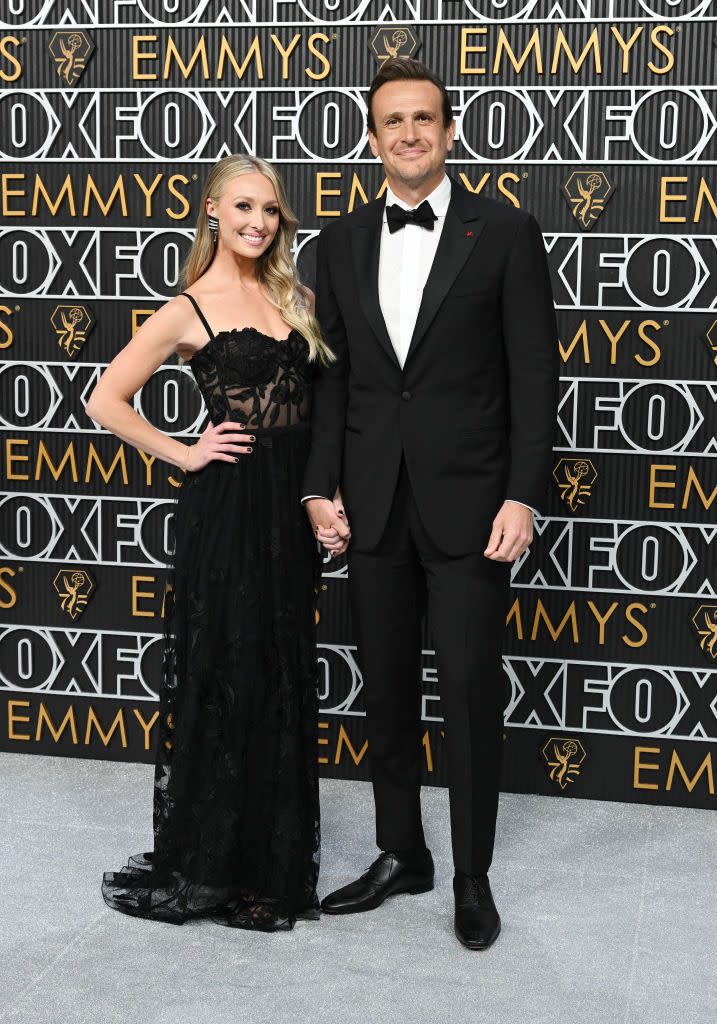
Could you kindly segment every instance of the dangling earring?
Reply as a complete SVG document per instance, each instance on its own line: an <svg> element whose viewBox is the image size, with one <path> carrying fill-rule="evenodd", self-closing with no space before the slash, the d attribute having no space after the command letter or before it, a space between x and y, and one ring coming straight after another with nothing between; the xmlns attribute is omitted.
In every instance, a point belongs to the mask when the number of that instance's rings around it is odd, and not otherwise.
<svg viewBox="0 0 717 1024"><path fill-rule="evenodd" d="M213 242L216 247L218 240L218 227L219 229L218 219L214 216L208 214L207 219L209 229L213 237Z"/></svg>

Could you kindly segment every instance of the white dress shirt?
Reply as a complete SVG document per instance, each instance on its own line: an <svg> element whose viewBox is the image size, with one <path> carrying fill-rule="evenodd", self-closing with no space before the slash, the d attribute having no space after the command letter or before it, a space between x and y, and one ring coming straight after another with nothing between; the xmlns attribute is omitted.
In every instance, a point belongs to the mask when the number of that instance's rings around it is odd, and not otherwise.
<svg viewBox="0 0 717 1024"><path fill-rule="evenodd" d="M435 257L451 195L451 181L445 174L443 180L426 198L437 218L432 231L418 225L409 223L392 234L388 228L386 212L384 208L380 245L379 276L378 284L379 301L388 333L399 363L403 368L414 329L425 285ZM386 191L386 207L396 205L406 210L415 209L396 196L389 186Z"/></svg>
<svg viewBox="0 0 717 1024"><path fill-rule="evenodd" d="M407 210L416 208L402 200L387 186L381 233L378 282L379 302L389 336L400 365L403 368L415 326L424 288L434 260L451 197L451 181L445 174L439 185L426 198L437 217L432 231L418 225L409 223L393 233L389 232L385 207L397 205ZM322 496L310 495L302 498L302 503L312 498Z"/></svg>

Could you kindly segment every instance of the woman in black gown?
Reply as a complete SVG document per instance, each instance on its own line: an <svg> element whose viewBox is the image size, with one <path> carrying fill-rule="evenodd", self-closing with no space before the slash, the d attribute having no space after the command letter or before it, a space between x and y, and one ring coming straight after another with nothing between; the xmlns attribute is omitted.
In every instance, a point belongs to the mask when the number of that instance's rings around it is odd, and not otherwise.
<svg viewBox="0 0 717 1024"><path fill-rule="evenodd" d="M101 892L108 905L127 914L176 923L203 916L236 927L272 930L291 928L297 918L318 918L319 812L315 745L317 666L315 648L316 598L320 568L317 545L301 503L301 482L309 445L312 372L318 361L332 361L312 312L313 295L299 283L290 250L297 226L276 171L264 161L235 155L217 163L206 182L194 243L183 272L186 290L153 314L109 366L88 402L88 413L119 437L187 470L175 509L175 550L165 602L165 647L160 696L154 789L154 851L132 856L122 870L104 874ZM130 399L173 351L186 360L206 403L211 422L197 444L188 447L155 429L130 408ZM336 530L319 538L334 554L346 549Z"/></svg>

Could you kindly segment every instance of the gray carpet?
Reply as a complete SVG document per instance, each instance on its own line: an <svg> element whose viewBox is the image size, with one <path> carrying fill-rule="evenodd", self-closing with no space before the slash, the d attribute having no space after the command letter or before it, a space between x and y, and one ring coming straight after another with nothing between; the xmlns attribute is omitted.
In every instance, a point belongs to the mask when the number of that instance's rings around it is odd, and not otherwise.
<svg viewBox="0 0 717 1024"><path fill-rule="evenodd" d="M462 949L453 935L447 796L444 790L424 789L424 818L437 869L437 889L426 895L397 897L370 914L299 923L293 932L273 935L252 934L201 921L179 927L129 918L105 907L99 891L102 870L119 868L128 854L151 848L151 767L12 754L0 756L2 834L0 1022L11 1024L119 1024L147 1020L155 1024L285 1024L399 1024L428 1021L443 1024L607 1024L713 1024L717 1020L715 819L711 812L508 795L502 796L497 851L491 879L503 922L503 932L493 949L479 954ZM342 884L373 860L371 791L367 783L322 782L323 833L321 893Z"/></svg>

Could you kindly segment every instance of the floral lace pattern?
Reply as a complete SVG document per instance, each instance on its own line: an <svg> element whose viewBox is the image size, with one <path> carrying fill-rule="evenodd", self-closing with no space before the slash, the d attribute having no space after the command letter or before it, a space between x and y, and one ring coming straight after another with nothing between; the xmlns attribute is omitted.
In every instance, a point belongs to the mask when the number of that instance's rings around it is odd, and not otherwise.
<svg viewBox="0 0 717 1024"><path fill-rule="evenodd" d="M168 578L154 785L154 851L133 856L122 870L104 874L102 892L107 904L125 913L178 924L201 916L235 927L270 931L292 927L297 918L316 918L320 839L316 751L317 667L315 643L316 601L321 571L318 550L300 501L300 488L309 445L310 371L307 342L295 331L283 342L246 329L217 335L189 361L214 423L229 418L266 431L265 443L235 464L214 461L186 478L175 507L175 554Z"/></svg>
<svg viewBox="0 0 717 1024"><path fill-rule="evenodd" d="M215 424L228 419L259 429L308 422L310 411L311 366L308 361L308 346L304 338L294 329L284 341L271 338L250 327L213 335L207 344L196 353L189 364L206 401L210 417Z"/></svg>

